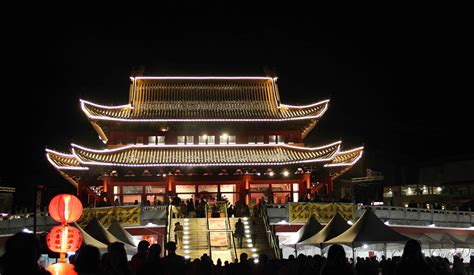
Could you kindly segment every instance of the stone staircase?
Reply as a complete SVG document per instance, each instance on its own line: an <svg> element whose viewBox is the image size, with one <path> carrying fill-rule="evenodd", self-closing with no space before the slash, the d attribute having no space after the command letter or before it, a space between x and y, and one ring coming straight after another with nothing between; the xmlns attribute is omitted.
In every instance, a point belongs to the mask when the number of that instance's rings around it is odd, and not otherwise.
<svg viewBox="0 0 474 275"><path fill-rule="evenodd" d="M208 245L207 227L206 218L173 218L171 223L171 240L175 241L174 230L176 221L178 222L183 226L184 230L183 244L178 246L176 253L190 259L200 258L204 253L209 254Z"/></svg>
<svg viewBox="0 0 474 275"><path fill-rule="evenodd" d="M171 222L171 240L174 240L174 233L175 223L179 222L184 228L183 244L177 248L176 253L191 259L200 258L204 253L209 255L209 242L207 232L207 227L206 218L173 218ZM257 234L256 247L252 247L251 238L248 232L244 238L242 248L238 248L237 239L233 238L236 246L237 258L242 253L247 253L249 258L257 258L259 253L266 253L270 258L274 258L273 250L269 246L262 218L256 218L252 217L246 218L241 217L247 230L249 230L254 220ZM227 246L213 246L211 249L211 257L215 263L219 257L223 263L225 261L233 262L233 251L232 234L223 232L221 240L226 239ZM225 229L226 218L209 218L209 222L211 229ZM235 230L235 224L239 218L230 218L230 227L233 233Z"/></svg>
<svg viewBox="0 0 474 275"><path fill-rule="evenodd" d="M255 221L256 231L257 233L256 246L252 248L252 244L250 234L246 231L246 235L243 240L242 248L238 247L237 239L235 239L236 244L237 248L237 254L239 257L241 253L247 253L248 257L256 259L258 255L263 253L267 255L270 259L275 257L273 250L269 245L263 219L259 217L247 217L249 218L241 217L243 223L244 221L245 229L250 230L252 226L252 222ZM235 232L235 224L239 218L230 218L231 229ZM249 228L246 227L249 226Z"/></svg>

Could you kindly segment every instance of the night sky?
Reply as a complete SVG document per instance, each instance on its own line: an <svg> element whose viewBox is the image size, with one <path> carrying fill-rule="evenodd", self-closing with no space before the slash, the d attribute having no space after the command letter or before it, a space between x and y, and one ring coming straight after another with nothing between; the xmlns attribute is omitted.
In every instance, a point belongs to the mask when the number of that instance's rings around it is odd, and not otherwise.
<svg viewBox="0 0 474 275"><path fill-rule="evenodd" d="M150 13L130 15L111 17L83 14L79 16L65 15L32 16L25 19L28 24L8 29L4 35L8 37L6 57L11 63L7 69L11 76L4 80L2 122L3 165L0 174L2 185L18 187L17 205L28 204L33 184L48 184L47 196L60 192L72 192L72 187L50 166L45 157L45 147L69 153L71 142L100 149L102 144L80 108L79 98L106 105L126 104L128 99L129 77L134 69L144 66L146 75L163 76L264 76L264 66L276 69L282 102L289 104L307 104L330 98L330 107L319 124L307 138L306 143L314 146L342 139L346 148L365 145L365 155L353 174L359 177L365 167L383 171L389 167L413 165L446 159L473 157L470 131L472 114L465 94L472 91L472 86L461 87L471 70L462 69L467 62L465 52L468 34L462 19L452 15L448 18L441 7L435 11L383 7L376 13L364 8L354 9L350 7L327 10L301 7L298 12L287 12L283 9L259 11L234 7L198 10L199 7L188 6L182 9L158 10Z"/></svg>

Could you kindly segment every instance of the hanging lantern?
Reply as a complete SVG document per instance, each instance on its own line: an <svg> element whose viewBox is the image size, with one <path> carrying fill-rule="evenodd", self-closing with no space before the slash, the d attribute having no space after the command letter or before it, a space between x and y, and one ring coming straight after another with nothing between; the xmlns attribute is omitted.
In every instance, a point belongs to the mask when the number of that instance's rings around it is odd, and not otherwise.
<svg viewBox="0 0 474 275"><path fill-rule="evenodd" d="M63 224L70 223L74 222L78 220L82 214L83 208L81 203L79 199L73 195L67 194L61 194L54 197L51 201L49 205L49 214L54 220Z"/></svg>
<svg viewBox="0 0 474 275"><path fill-rule="evenodd" d="M54 226L46 236L46 242L49 249L55 252L62 253L73 252L77 251L80 247L82 242L82 236L79 230L72 226Z"/></svg>
<svg viewBox="0 0 474 275"><path fill-rule="evenodd" d="M50 272L53 275L77 275L77 273L74 269L74 265L67 263L57 263L49 266L46 270Z"/></svg>

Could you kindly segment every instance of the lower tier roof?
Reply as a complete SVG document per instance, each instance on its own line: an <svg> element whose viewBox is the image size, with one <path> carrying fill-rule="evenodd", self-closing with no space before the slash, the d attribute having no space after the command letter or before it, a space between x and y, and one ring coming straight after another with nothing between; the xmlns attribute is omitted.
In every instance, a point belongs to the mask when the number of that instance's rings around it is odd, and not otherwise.
<svg viewBox="0 0 474 275"><path fill-rule="evenodd" d="M95 150L72 144L72 154L66 154L47 149L46 154L48 160L63 176L90 169L98 170L116 169L121 167L126 168L165 168L198 167L207 168L230 167L269 167L278 166L282 167L289 166L304 166L318 164L329 169L331 177L335 178L349 169L362 155L363 147L356 148L348 151L340 151L341 141L315 148L309 148L284 144L272 145L268 144L258 145L249 145L245 144L237 145L168 145L162 146L132 145L114 149Z"/></svg>

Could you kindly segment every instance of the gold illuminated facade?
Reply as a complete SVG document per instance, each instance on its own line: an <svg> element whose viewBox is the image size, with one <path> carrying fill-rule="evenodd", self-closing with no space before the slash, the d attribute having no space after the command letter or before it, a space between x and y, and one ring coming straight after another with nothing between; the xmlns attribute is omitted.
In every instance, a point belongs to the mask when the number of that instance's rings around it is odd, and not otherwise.
<svg viewBox="0 0 474 275"><path fill-rule="evenodd" d="M276 78L264 77L131 77L129 104L118 106L104 106L84 100L80 101L81 108L104 143L104 148L94 149L72 144L70 153L61 153L46 149L47 158L63 177L77 187L79 196L84 200L109 201L118 200L123 203L163 201L165 195L177 195L184 199L205 197L211 202L219 197L224 197L233 202L240 200L249 203L256 203L263 197L276 203L299 200L316 192L332 192L332 180L345 172L362 156L363 147L343 151L341 140L314 148L304 147L304 138L314 128L329 106L329 99L303 106L294 106L281 103ZM319 171L324 171L325 177L316 177Z"/></svg>

